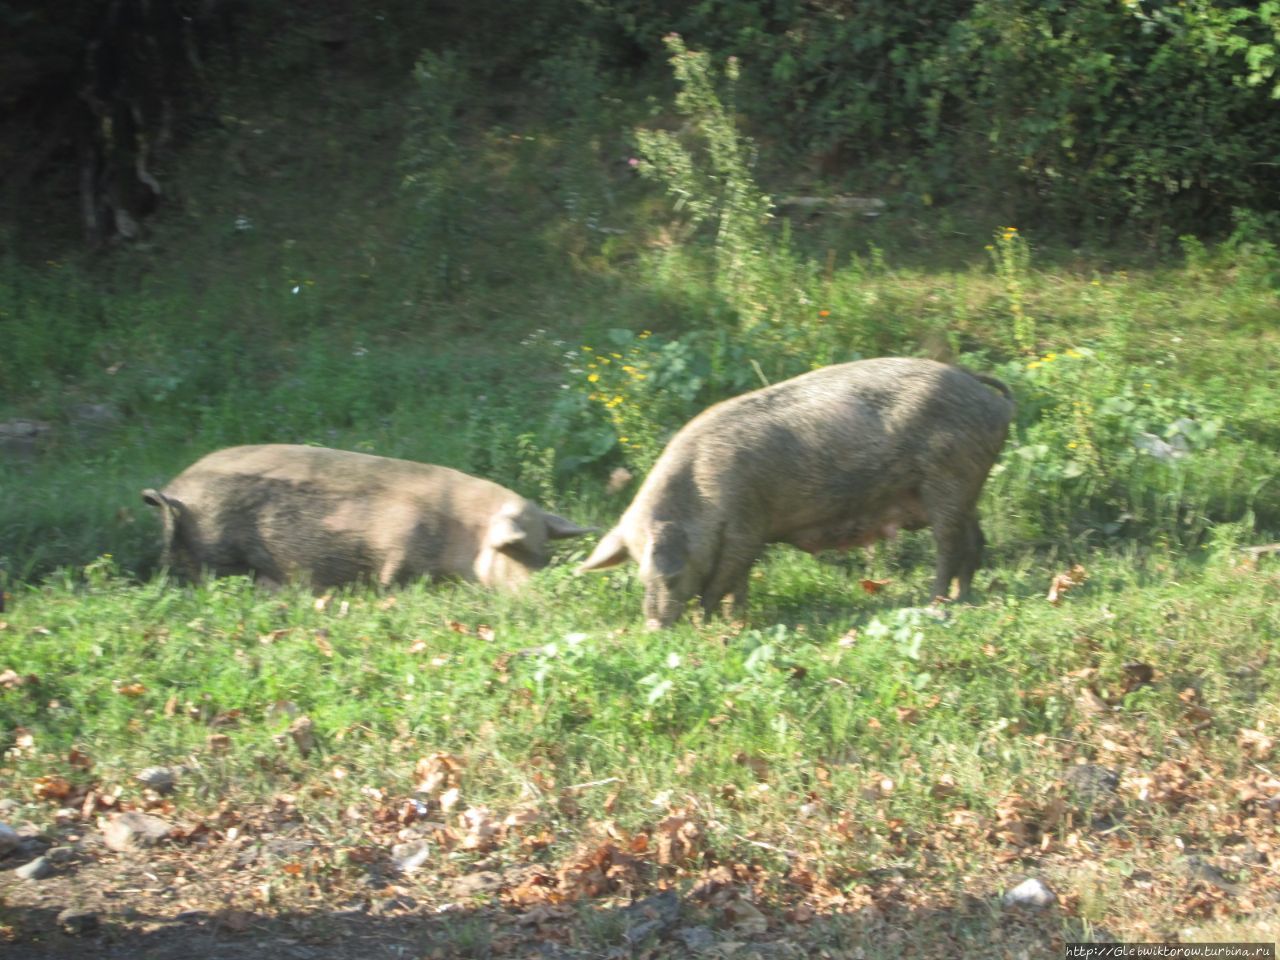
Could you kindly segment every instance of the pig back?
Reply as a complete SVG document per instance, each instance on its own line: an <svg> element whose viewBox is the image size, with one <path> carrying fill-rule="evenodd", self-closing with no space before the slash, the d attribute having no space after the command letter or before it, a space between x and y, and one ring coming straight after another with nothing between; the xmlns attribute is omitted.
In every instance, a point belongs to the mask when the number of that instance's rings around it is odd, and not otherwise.
<svg viewBox="0 0 1280 960"><path fill-rule="evenodd" d="M1000 452L1012 413L1012 402L966 371L928 360L885 358L826 367L711 407L678 433L655 469L654 488L671 487L672 476L689 471L700 503L721 505L729 513L769 523L771 535L837 515L865 514L870 524L879 512L908 529L923 522L915 496L924 481L949 482L976 492ZM859 532L850 530L847 538L856 540Z"/></svg>

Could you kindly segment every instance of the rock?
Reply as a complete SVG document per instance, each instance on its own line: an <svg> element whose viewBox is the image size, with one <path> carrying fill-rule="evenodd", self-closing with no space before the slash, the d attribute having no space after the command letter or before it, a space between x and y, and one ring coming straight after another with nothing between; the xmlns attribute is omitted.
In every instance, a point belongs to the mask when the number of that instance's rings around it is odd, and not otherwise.
<svg viewBox="0 0 1280 960"><path fill-rule="evenodd" d="M0 857L6 856L13 852L22 842L22 837L14 829L3 823L0 823Z"/></svg>
<svg viewBox="0 0 1280 960"><path fill-rule="evenodd" d="M627 906L621 910L628 922L624 937L629 943L637 944L654 935L659 935L676 923L679 918L681 907L679 895L673 890L668 890L643 899Z"/></svg>
<svg viewBox="0 0 1280 960"><path fill-rule="evenodd" d="M726 904L724 909L725 917L734 934L743 937L751 937L763 935L767 931L768 925L767 918L752 904L745 900L734 900Z"/></svg>
<svg viewBox="0 0 1280 960"><path fill-rule="evenodd" d="M491 894L502 888L506 883L500 874L490 871L480 871L459 877L450 884L449 893L451 897L461 899L481 896Z"/></svg>
<svg viewBox="0 0 1280 960"><path fill-rule="evenodd" d="M1233 896L1239 895L1240 891L1239 885L1228 879L1220 869L1205 858L1195 854L1189 854L1182 858L1181 865L1184 872L1194 881L1203 881Z"/></svg>
<svg viewBox="0 0 1280 960"><path fill-rule="evenodd" d="M90 910L71 907L63 910L59 913L56 919L59 926L65 933L75 936L80 936L96 931L99 926L99 918L97 914Z"/></svg>
<svg viewBox="0 0 1280 960"><path fill-rule="evenodd" d="M0 423L0 453L7 459L29 459L35 455L39 446L52 431L51 425L46 422L27 419L16 419Z"/></svg>
<svg viewBox="0 0 1280 960"><path fill-rule="evenodd" d="M699 926L679 928L674 932L674 936L683 943L686 949L694 953L701 953L710 950L717 942L714 934L708 927L700 925Z"/></svg>
<svg viewBox="0 0 1280 960"><path fill-rule="evenodd" d="M110 849L119 852L155 845L169 836L172 828L170 824L159 818L134 811L130 811L114 815L102 828L105 845Z"/></svg>
<svg viewBox="0 0 1280 960"><path fill-rule="evenodd" d="M63 865L72 861L75 857L77 852L73 847L67 846L58 846L50 849L45 853L45 857L52 863L56 865Z"/></svg>
<svg viewBox="0 0 1280 960"><path fill-rule="evenodd" d="M411 874L420 868L429 858L431 854L431 844L425 840L415 840L397 844L392 847L391 856L393 862L400 871L406 874Z"/></svg>
<svg viewBox="0 0 1280 960"><path fill-rule="evenodd" d="M1005 893L1002 900L1004 906L1023 906L1042 909L1051 905L1057 900L1056 894L1045 884L1037 878L1029 878Z"/></svg>
<svg viewBox="0 0 1280 960"><path fill-rule="evenodd" d="M107 404L99 403L81 403L73 406L69 412L69 417L74 433L81 442L95 439L120 425L123 419L119 411Z"/></svg>
<svg viewBox="0 0 1280 960"><path fill-rule="evenodd" d="M41 856L14 870L14 875L21 879L36 881L44 879L53 874L54 867L47 857Z"/></svg>
<svg viewBox="0 0 1280 960"><path fill-rule="evenodd" d="M169 794L175 787L179 771L178 769L162 766L152 766L144 769L136 775L136 779L161 795Z"/></svg>
<svg viewBox="0 0 1280 960"><path fill-rule="evenodd" d="M288 729L288 734L292 739L300 755L305 758L315 749L316 741L313 721L308 717L304 715L293 722Z"/></svg>
<svg viewBox="0 0 1280 960"><path fill-rule="evenodd" d="M1114 794L1118 788L1119 776L1115 770L1098 764L1078 764L1069 768L1064 775L1063 780L1083 801L1092 801L1104 796Z"/></svg>

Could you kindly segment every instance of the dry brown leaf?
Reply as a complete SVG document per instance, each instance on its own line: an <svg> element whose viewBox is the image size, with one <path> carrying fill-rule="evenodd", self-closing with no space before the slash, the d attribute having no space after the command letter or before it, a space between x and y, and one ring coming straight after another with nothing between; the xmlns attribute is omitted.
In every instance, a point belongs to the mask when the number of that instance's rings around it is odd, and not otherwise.
<svg viewBox="0 0 1280 960"><path fill-rule="evenodd" d="M430 795L449 788L460 786L461 772L465 764L461 758L446 752L436 752L427 757L419 759L415 766L415 777L419 782L414 792Z"/></svg>
<svg viewBox="0 0 1280 960"><path fill-rule="evenodd" d="M765 759L739 751L734 758L735 762L750 769L757 780L762 782L769 780L769 764Z"/></svg>
<svg viewBox="0 0 1280 960"><path fill-rule="evenodd" d="M36 778L33 782L33 793L37 799L60 801L64 800L72 794L72 787L70 783L63 777L55 775L49 775Z"/></svg>
<svg viewBox="0 0 1280 960"><path fill-rule="evenodd" d="M129 697L138 697L144 695L148 689L141 682L135 682L134 683L122 684L116 687L116 692L121 695Z"/></svg>
<svg viewBox="0 0 1280 960"><path fill-rule="evenodd" d="M476 636L480 639L486 641L491 642L496 639L496 634L493 628L486 624L479 624L476 629Z"/></svg>
<svg viewBox="0 0 1280 960"><path fill-rule="evenodd" d="M334 655L334 650L328 639L329 630L322 628L317 630L314 637L315 645L322 655L331 659Z"/></svg>
<svg viewBox="0 0 1280 960"><path fill-rule="evenodd" d="M465 849L479 851L489 850L501 839L502 827L488 808L482 807L470 807L459 816L458 821L465 831L460 845Z"/></svg>
<svg viewBox="0 0 1280 960"><path fill-rule="evenodd" d="M75 747L71 747L67 757L67 761L70 766L80 769L87 770L91 769L94 764L92 758Z"/></svg>
<svg viewBox="0 0 1280 960"><path fill-rule="evenodd" d="M304 715L292 722L288 729L288 733L300 755L305 758L314 750L316 745L314 723L309 717Z"/></svg>
<svg viewBox="0 0 1280 960"><path fill-rule="evenodd" d="M1274 739L1260 730L1252 729L1241 729L1237 736L1237 743L1247 756L1256 761L1263 761L1269 758L1275 747Z"/></svg>
<svg viewBox="0 0 1280 960"><path fill-rule="evenodd" d="M860 581L861 588L868 594L876 594L893 581L889 579L878 580L865 578Z"/></svg>
<svg viewBox="0 0 1280 960"><path fill-rule="evenodd" d="M693 858L700 848L703 832L701 826L695 821L682 813L674 813L658 824L654 830L657 846L658 862L663 865L673 865L685 862Z"/></svg>
<svg viewBox="0 0 1280 960"><path fill-rule="evenodd" d="M1089 578L1086 570L1081 564L1076 564L1068 571L1060 573L1053 577L1047 596L1050 603L1056 605L1060 603L1062 596L1075 587L1084 583Z"/></svg>
<svg viewBox="0 0 1280 960"><path fill-rule="evenodd" d="M219 733L213 733L208 736L206 743L210 752L217 754L228 753L232 747L231 739L227 734Z"/></svg>

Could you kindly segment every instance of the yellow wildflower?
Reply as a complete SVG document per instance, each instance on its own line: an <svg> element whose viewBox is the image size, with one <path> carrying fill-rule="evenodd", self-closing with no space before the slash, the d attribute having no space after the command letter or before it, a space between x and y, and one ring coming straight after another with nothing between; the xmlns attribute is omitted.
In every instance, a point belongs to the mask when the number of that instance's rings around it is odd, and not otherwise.
<svg viewBox="0 0 1280 960"><path fill-rule="evenodd" d="M588 382L593 383L597 382L599 379L599 374L595 373L590 373L587 377Z"/></svg>

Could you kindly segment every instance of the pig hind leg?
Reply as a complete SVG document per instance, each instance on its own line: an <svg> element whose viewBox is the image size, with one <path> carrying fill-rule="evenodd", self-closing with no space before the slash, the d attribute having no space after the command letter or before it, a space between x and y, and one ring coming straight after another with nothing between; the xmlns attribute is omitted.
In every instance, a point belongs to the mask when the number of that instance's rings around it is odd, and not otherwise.
<svg viewBox="0 0 1280 960"><path fill-rule="evenodd" d="M975 572L981 560L983 537L973 505L976 497L957 498L954 492L935 489L926 488L921 492L938 552L932 589L932 597L950 598L952 582L958 580L958 594L960 598L967 596Z"/></svg>
<svg viewBox="0 0 1280 960"><path fill-rule="evenodd" d="M956 573L958 599L966 599L970 594L973 577L982 562L985 543L985 538L981 529L977 513L970 514L966 532L966 543Z"/></svg>

